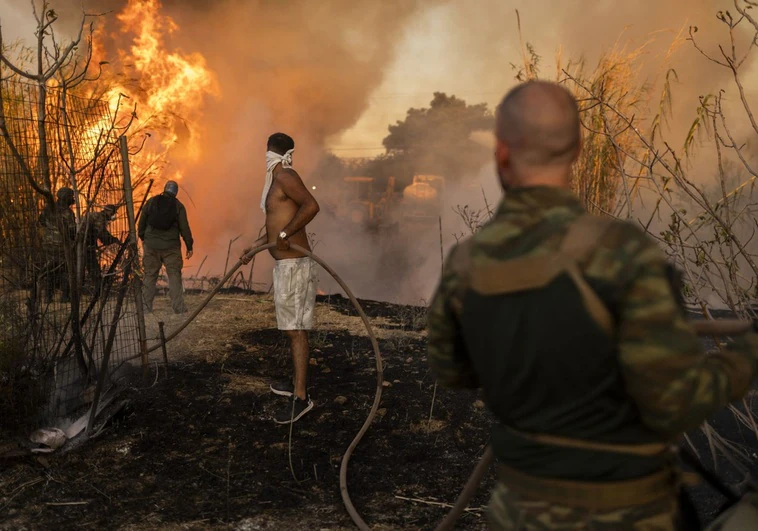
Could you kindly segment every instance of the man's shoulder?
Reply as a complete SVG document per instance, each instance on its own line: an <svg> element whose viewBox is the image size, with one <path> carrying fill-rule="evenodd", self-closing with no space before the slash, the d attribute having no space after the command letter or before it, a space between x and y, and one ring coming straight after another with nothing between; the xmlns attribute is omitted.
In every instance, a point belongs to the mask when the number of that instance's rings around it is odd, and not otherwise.
<svg viewBox="0 0 758 531"><path fill-rule="evenodd" d="M473 236L461 242L461 252L466 252L474 263L480 260L509 260L527 254L537 254L553 252L561 245L561 241L573 231L572 238L586 239L589 243L586 247L589 255L599 254L606 259L621 260L633 260L641 253L662 257L663 253L653 238L637 223L604 216L596 216L583 213L573 217L559 221L555 220L544 223L525 222L521 224L516 220L492 220Z"/></svg>
<svg viewBox="0 0 758 531"><path fill-rule="evenodd" d="M623 220L609 219L607 223L607 228L594 246L594 250L586 266L585 271L590 277L600 280L617 283L625 283L636 277L642 269L652 266L663 272L667 264L667 260L663 251L656 241L637 223Z"/></svg>
<svg viewBox="0 0 758 531"><path fill-rule="evenodd" d="M148 198L145 202L143 207L142 208L142 214L143 216L149 212L153 204L155 204L157 196L155 196Z"/></svg>
<svg viewBox="0 0 758 531"><path fill-rule="evenodd" d="M295 180L302 181L302 180L299 174L295 169L290 167L291 168L282 168L277 172L275 180L280 180L284 183L291 182Z"/></svg>
<svg viewBox="0 0 758 531"><path fill-rule="evenodd" d="M601 218L606 225L606 229L602 237L598 242L598 247L610 251L614 251L623 256L632 256L641 252L648 251L661 251L656 241L648 234L644 228L637 223L630 221L611 218Z"/></svg>

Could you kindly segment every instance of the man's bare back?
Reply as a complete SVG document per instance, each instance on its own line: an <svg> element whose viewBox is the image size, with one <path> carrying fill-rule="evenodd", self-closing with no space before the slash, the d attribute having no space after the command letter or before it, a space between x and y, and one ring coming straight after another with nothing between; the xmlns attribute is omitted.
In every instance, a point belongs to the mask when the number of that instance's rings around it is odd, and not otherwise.
<svg viewBox="0 0 758 531"><path fill-rule="evenodd" d="M310 250L306 232L307 224L313 216L313 204L317 213L318 206L315 200L305 186L296 171L290 168L282 168L281 163L273 170L273 181L266 200L266 228L268 243L278 242L279 234L283 231L287 232L287 239L289 243ZM280 241L280 246L269 250L274 259L278 260L304 257L302 253L289 249L283 250ZM294 226L296 230L291 235L289 231ZM306 224L298 229L304 220Z"/></svg>

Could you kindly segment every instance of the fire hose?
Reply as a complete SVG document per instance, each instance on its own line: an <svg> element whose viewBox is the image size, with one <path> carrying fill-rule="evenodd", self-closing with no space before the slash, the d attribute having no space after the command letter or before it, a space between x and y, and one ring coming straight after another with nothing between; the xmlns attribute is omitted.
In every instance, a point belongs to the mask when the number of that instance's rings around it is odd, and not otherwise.
<svg viewBox="0 0 758 531"><path fill-rule="evenodd" d="M376 338L368 318L350 289L334 270L325 262L310 251L293 244L291 249L311 258L329 273L345 292L363 322L372 345L375 357L377 377L377 384L373 403L368 415L361 428L349 445L341 461L339 481L342 500L350 517L359 529L366 531L370 529L358 513L350 498L347 486L347 470L349 461L355 449L365 434L376 415L381 398L383 386L383 361ZM452 508L440 524L436 527L436 531L450 531L473 497L494 460L494 454L489 443ZM758 331L758 321L730 319L718 320L693 321L692 325L699 336L732 336ZM166 342L172 340L189 325L242 265L260 252L275 247L275 242L255 247L244 256L245 262L241 259L236 263L194 310L187 319L165 338ZM147 351L153 352L159 349L162 345L155 345Z"/></svg>
<svg viewBox="0 0 758 531"><path fill-rule="evenodd" d="M339 479L341 496L346 509L356 526L362 530L369 530L368 526L358 513L350 498L347 486L347 470L349 461L354 451L375 417L380 403L383 386L383 362L377 341L369 320L358 301L345 283L329 265L313 253L297 245L292 244L290 248L311 258L329 273L345 292L359 315L365 326L374 351L377 376L377 383L374 400L368 415L357 435L351 442L342 458ZM221 288L243 264L243 259L240 259L193 311L184 322L180 325L165 338L166 342L170 341L185 329L197 316L211 300ZM259 252L275 247L275 242L255 247L244 256L245 263ZM158 344L149 349L148 353L153 352L162 347Z"/></svg>

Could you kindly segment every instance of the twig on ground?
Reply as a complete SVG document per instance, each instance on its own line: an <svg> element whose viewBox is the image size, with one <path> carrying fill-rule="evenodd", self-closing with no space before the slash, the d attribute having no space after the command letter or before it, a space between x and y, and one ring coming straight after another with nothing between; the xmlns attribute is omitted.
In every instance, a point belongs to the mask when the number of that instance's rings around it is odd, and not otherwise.
<svg viewBox="0 0 758 531"><path fill-rule="evenodd" d="M396 499L429 505L448 508L452 508L454 506L452 504L423 499L406 497L398 495L394 495ZM465 512L480 513L486 509L483 507L473 507L464 509Z"/></svg>
<svg viewBox="0 0 758 531"><path fill-rule="evenodd" d="M87 500L85 501L63 502L46 502L45 505L50 506L72 506L85 505L91 503L89 502L91 501Z"/></svg>
<svg viewBox="0 0 758 531"><path fill-rule="evenodd" d="M2 508L3 511L9 506L11 502L15 497L17 495L21 492L27 488L35 485L45 480L42 478L37 478L21 485L14 490L9 497L6 503Z"/></svg>
<svg viewBox="0 0 758 531"><path fill-rule="evenodd" d="M219 479L227 479L215 473L208 470L201 465L203 464L200 464L199 467L200 469L209 474Z"/></svg>
<svg viewBox="0 0 758 531"><path fill-rule="evenodd" d="M431 422L433 418L433 410L435 402L438 383L436 379L435 381L433 391L433 395L431 403L430 412L429 414L428 425L431 426Z"/></svg>

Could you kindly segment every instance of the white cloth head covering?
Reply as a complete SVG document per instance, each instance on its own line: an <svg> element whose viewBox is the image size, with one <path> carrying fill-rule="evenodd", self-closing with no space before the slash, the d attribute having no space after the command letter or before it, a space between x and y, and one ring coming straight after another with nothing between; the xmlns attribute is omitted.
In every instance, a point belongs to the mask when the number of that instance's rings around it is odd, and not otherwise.
<svg viewBox="0 0 758 531"><path fill-rule="evenodd" d="M283 155L270 151L266 151L266 176L260 206L264 213L266 212L266 201L273 179L273 170L280 162L284 168L292 168L292 155L295 149L290 149Z"/></svg>

